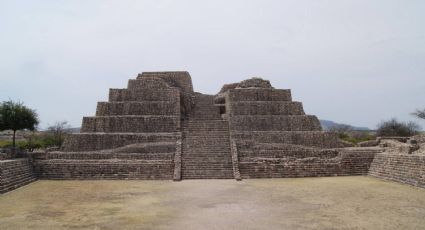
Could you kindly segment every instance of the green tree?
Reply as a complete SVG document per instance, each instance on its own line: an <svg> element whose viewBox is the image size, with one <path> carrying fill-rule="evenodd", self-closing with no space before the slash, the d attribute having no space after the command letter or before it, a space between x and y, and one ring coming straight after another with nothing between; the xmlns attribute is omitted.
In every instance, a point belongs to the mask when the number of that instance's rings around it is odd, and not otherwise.
<svg viewBox="0 0 425 230"><path fill-rule="evenodd" d="M27 107L21 102L7 101L0 103L0 131L7 130L13 130L13 140L12 145L15 149L16 145L15 139L16 137L16 131L26 129L31 130L35 130L39 122L37 113L33 110Z"/></svg>

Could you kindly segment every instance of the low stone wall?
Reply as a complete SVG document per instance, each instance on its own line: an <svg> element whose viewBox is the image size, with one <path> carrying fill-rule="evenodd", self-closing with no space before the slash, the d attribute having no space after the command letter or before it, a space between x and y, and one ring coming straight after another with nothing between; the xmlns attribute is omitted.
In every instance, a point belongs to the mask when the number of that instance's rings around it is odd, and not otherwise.
<svg viewBox="0 0 425 230"><path fill-rule="evenodd" d="M262 158L259 156L256 158L252 158L248 161L239 162L239 166L242 178L275 178L298 177L341 176L368 175L368 170L375 154L373 151L369 152L341 151L337 156L332 158L320 157L311 157L301 158L293 157L271 158Z"/></svg>
<svg viewBox="0 0 425 230"><path fill-rule="evenodd" d="M75 160L54 159L50 160L36 160L34 166L36 175L41 179L158 179L165 179L169 180L173 179L173 175L174 165L172 160L122 160L118 159L100 160Z"/></svg>
<svg viewBox="0 0 425 230"><path fill-rule="evenodd" d="M15 154L10 151L6 151L6 150L3 152L2 153L0 148L0 161L2 160L6 160L10 159L15 158L15 155L17 154Z"/></svg>
<svg viewBox="0 0 425 230"><path fill-rule="evenodd" d="M420 187L425 188L425 155L404 154L388 153L378 153L375 157L372 163L369 171L369 175L375 177L407 184Z"/></svg>
<svg viewBox="0 0 425 230"><path fill-rule="evenodd" d="M42 179L172 179L174 167L174 157L178 148L178 140L173 142L164 142L142 143L133 144L122 147L109 150L78 152L45 152L31 153L34 160L34 168L37 176Z"/></svg>
<svg viewBox="0 0 425 230"><path fill-rule="evenodd" d="M0 161L0 194L10 191L32 182L36 180L34 175L32 166L28 158L23 158L21 159L17 159Z"/></svg>

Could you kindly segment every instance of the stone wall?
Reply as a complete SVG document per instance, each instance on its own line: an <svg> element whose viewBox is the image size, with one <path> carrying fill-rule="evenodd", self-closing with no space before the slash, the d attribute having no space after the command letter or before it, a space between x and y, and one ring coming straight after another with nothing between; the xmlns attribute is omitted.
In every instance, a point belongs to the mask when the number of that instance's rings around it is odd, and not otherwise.
<svg viewBox="0 0 425 230"><path fill-rule="evenodd" d="M230 115L305 115L302 104L301 102L276 101L275 101L238 101L240 102L235 102L230 105L231 111L229 111Z"/></svg>
<svg viewBox="0 0 425 230"><path fill-rule="evenodd" d="M327 149L309 148L298 146L290 146L282 144L278 146L275 144L258 144L254 146L239 146L238 150L239 162L239 168L241 176L246 179L251 178L274 178L297 177L335 176L342 176L367 175L370 166L376 153L382 151L382 149Z"/></svg>
<svg viewBox="0 0 425 230"><path fill-rule="evenodd" d="M175 141L181 137L181 133L177 132L173 133L84 133L74 134L69 136L65 139L63 151L67 152L84 151L89 151L105 149L112 149L128 145L137 143L156 142L166 142Z"/></svg>
<svg viewBox="0 0 425 230"><path fill-rule="evenodd" d="M35 175L43 179L164 179L168 180L218 178L255 178L369 175L424 187L424 156L381 153L386 149L380 147L358 148L344 148L336 134L322 131L320 123L316 116L305 114L302 103L292 101L291 91L287 89L274 89L268 81L256 78L223 87L217 96L194 93L190 75L186 72L144 72L135 79L129 80L127 89L110 89L109 102L98 102L96 116L83 118L81 133L68 136L61 151L39 153L33 154ZM21 175L33 175L28 160L7 161L3 168L0 189L11 188L21 185L25 181Z"/></svg>
<svg viewBox="0 0 425 230"><path fill-rule="evenodd" d="M21 159L17 159L0 161L0 194L7 192L27 184L32 182L36 180L36 179L33 173L33 169L30 163L28 158L23 158Z"/></svg>
<svg viewBox="0 0 425 230"><path fill-rule="evenodd" d="M54 152L38 153L33 155L35 172L38 177L42 179L172 179L174 167L174 156L178 148L177 141L170 142L138 143L108 150L77 152Z"/></svg>
<svg viewBox="0 0 425 230"><path fill-rule="evenodd" d="M109 102L124 101L167 101L177 103L179 98L179 91L176 89L171 89L163 90L159 91L155 89L148 89L137 91L131 91L127 89L109 89Z"/></svg>
<svg viewBox="0 0 425 230"><path fill-rule="evenodd" d="M342 147L339 142L338 137L332 133L320 131L257 131L232 131L232 138L239 141L255 141L261 143L283 143L293 145L300 145L308 147L329 148Z"/></svg>
<svg viewBox="0 0 425 230"><path fill-rule="evenodd" d="M389 180L425 188L425 155L406 154L388 153L378 153L375 157L372 163L369 171L369 175L375 177L387 180Z"/></svg>
<svg viewBox="0 0 425 230"><path fill-rule="evenodd" d="M283 90L285 89L264 89L260 88L256 89L249 88L245 89L232 89L228 91L228 95L229 95L228 101L232 102L245 101L292 101L291 92L289 89Z"/></svg>
<svg viewBox="0 0 425 230"><path fill-rule="evenodd" d="M173 102L165 101L139 101L141 102L133 101L126 102L98 102L96 112L96 116L105 116L128 115L155 115L162 114L160 115L179 116L180 114L180 110L179 105Z"/></svg>
<svg viewBox="0 0 425 230"><path fill-rule="evenodd" d="M86 133L102 132L109 133L136 133L165 132L175 132L180 130L180 116L149 115L127 115L125 116L104 116L88 117L84 117L81 129L81 132Z"/></svg>
<svg viewBox="0 0 425 230"><path fill-rule="evenodd" d="M120 159L96 160L77 160L55 159L49 160L40 160L36 161L34 166L36 174L40 179L164 179L171 180L173 176L174 165L171 160L138 160L132 159L128 160Z"/></svg>
<svg viewBox="0 0 425 230"><path fill-rule="evenodd" d="M138 75L137 79L139 80L142 79L151 77L160 78L167 82L169 86L174 87L181 88L184 92L189 93L193 93L193 87L191 78L190 74L186 71L171 71L169 72L144 72Z"/></svg>
<svg viewBox="0 0 425 230"><path fill-rule="evenodd" d="M285 115L246 115L242 116L230 116L230 127L232 131L321 131L320 123L316 116L306 115L293 116Z"/></svg>

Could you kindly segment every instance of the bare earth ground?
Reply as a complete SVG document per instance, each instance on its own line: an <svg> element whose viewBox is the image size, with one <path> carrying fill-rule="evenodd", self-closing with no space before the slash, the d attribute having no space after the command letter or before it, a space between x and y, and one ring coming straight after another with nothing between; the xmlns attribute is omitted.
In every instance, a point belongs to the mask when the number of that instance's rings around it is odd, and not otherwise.
<svg viewBox="0 0 425 230"><path fill-rule="evenodd" d="M180 182L162 181L39 181L9 193L0 196L0 229L387 229L425 229L425 190L405 185L383 181L368 177L329 177L324 178L273 179L247 180L240 182L232 180L188 180Z"/></svg>

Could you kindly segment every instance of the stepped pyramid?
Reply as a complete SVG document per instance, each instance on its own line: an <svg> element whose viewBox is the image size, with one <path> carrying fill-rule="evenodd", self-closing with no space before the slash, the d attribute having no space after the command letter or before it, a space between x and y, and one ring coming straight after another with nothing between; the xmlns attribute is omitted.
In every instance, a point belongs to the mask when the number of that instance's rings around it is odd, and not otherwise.
<svg viewBox="0 0 425 230"><path fill-rule="evenodd" d="M300 102L292 101L290 89L274 89L268 81L256 78L224 86L217 95L207 95L194 92L190 75L186 72L144 72L128 82L127 89L109 89L109 102L98 102L96 116L83 118L81 133L68 136L61 151L48 152L37 157L34 164L37 175L42 178L62 179L228 179L342 175L363 174L371 160L366 156L348 151L340 151L341 144L335 134L322 131L319 121L316 116L306 115Z"/></svg>
<svg viewBox="0 0 425 230"><path fill-rule="evenodd" d="M109 89L109 102L98 102L96 116L83 118L81 133L68 136L65 141L61 152L52 152L48 154L45 160L39 162L36 167L41 177L54 178L82 178L113 179L117 178L140 179L172 179L174 170L174 156L180 147L177 143L181 142L181 121L186 109L190 109L193 90L190 74L186 72L145 72L130 80L126 89Z"/></svg>

